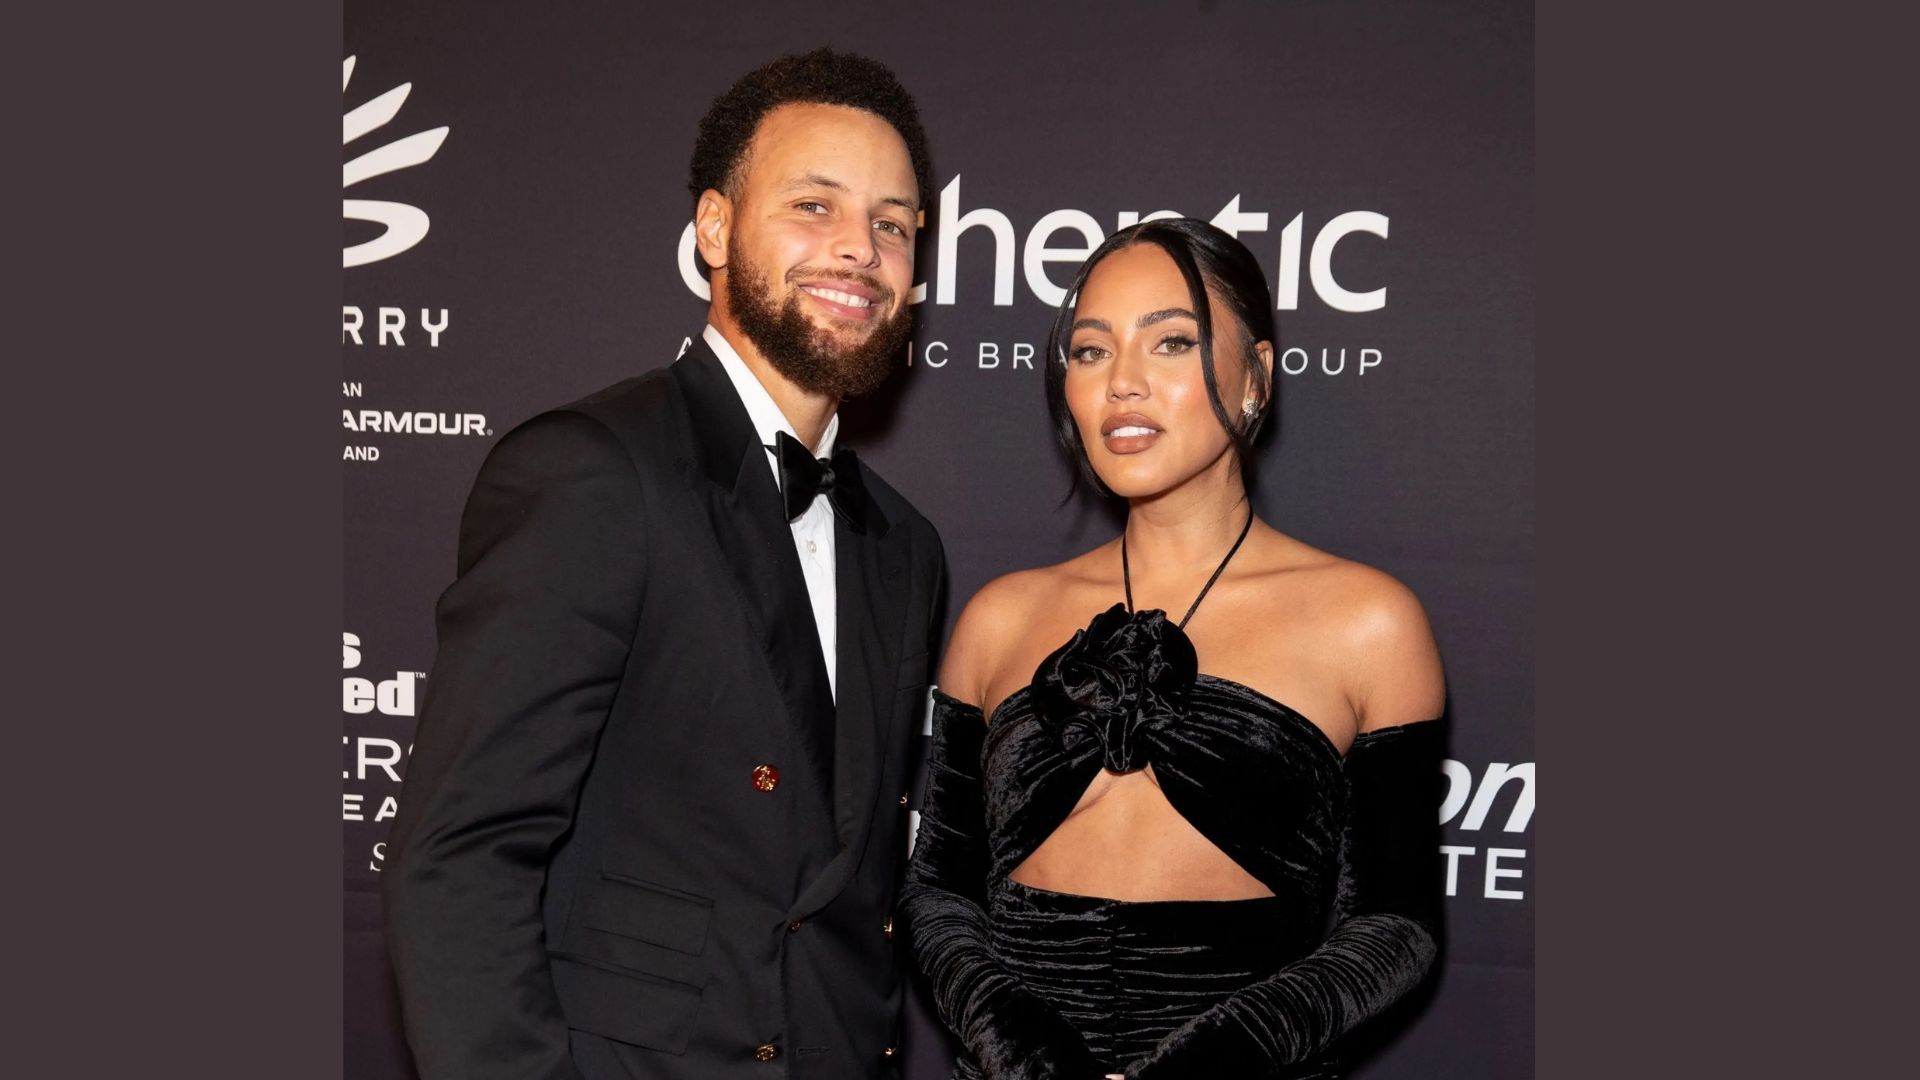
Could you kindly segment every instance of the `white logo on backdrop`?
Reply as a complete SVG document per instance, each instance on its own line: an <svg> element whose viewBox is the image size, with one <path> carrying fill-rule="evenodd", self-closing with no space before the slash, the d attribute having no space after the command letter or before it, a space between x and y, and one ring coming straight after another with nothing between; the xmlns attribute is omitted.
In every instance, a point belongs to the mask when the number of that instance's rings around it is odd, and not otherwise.
<svg viewBox="0 0 1920 1080"><path fill-rule="evenodd" d="M412 746L397 738L365 733L354 735L343 734L343 780L362 789L343 791L343 822L389 821L397 812L397 793ZM343 677L343 712L348 715L407 720L415 717L419 685L426 677L422 671L394 671L392 679L351 675ZM362 639L355 633L343 633L343 670L356 671L364 662Z"/></svg>
<svg viewBox="0 0 1920 1080"><path fill-rule="evenodd" d="M1479 833L1499 823L1499 832L1512 836L1504 844L1527 845L1536 803L1536 763L1489 762L1477 780L1468 764L1448 758L1442 765L1448 788L1439 811L1440 824L1460 833ZM1492 900L1525 900L1528 847L1448 843L1439 848L1446 861L1445 895L1473 895ZM1503 819L1496 813L1497 805L1509 792L1513 800ZM1471 836L1460 836L1456 839L1478 839Z"/></svg>
<svg viewBox="0 0 1920 1080"><path fill-rule="evenodd" d="M384 225L384 231L373 239L344 249L344 268L367 264L397 255L414 247L426 236L430 224L428 215L416 206L392 201L344 199L343 218ZM348 161L343 168L343 190L368 179L426 162L434 156L450 130L446 125L391 141ZM412 83L404 83L345 113L343 124L343 146L386 125L396 116L411 90ZM349 56L343 64L343 94L350 81L357 58Z"/></svg>
<svg viewBox="0 0 1920 1080"><path fill-rule="evenodd" d="M961 212L961 176L957 175L940 191L932 274L935 305L954 306L961 236L977 229L992 246L994 265L991 301L996 307L1015 304L1016 261L1023 281L1034 298L1049 307L1058 307L1067 297L1062 282L1107 236L1095 215L1079 209L1058 209L1045 214L1028 230L1023 244L1010 216L986 205ZM1341 212L1316 225L1309 245L1306 212L1298 212L1276 233L1278 275L1274 290L1277 311L1299 310L1303 253L1311 292L1331 310L1354 313L1378 311L1386 307L1387 287L1353 290L1335 279L1331 264L1335 247L1352 234L1367 234L1385 241L1389 236L1390 218L1374 211L1358 210ZM1260 243L1254 234L1270 233L1272 217L1267 211L1242 210L1241 195L1236 193L1210 218L1212 224L1252 247ZM676 258L683 283L698 299L709 300L712 288L699 271L693 222L688 223L681 236ZM1131 210L1117 212L1115 230L1148 220L1182 217L1180 212L1163 209L1144 214ZM913 305L927 301L928 282L921 282L908 295ZM1072 236L1077 242L1061 243L1056 237Z"/></svg>
<svg viewBox="0 0 1920 1080"><path fill-rule="evenodd" d="M1108 237L1101 219L1086 210L1066 208L1049 211L1023 230L1009 214L986 204L962 210L962 177L956 174L939 193L937 214L921 225L932 229L919 270L927 278L913 286L907 301L943 307L961 304L959 263L992 255L990 294L965 297L967 303L1014 306L1020 283L1032 299L1049 308L1061 305L1076 268ZM1271 282L1276 312L1298 312L1308 296L1329 310L1347 313L1373 313L1386 309L1389 289L1384 282L1335 278L1334 253L1339 245L1384 243L1390 237L1390 217L1372 210L1347 210L1320 217L1298 209L1291 216L1243 205L1243 194L1235 193L1210 217L1210 223L1256 250L1272 251L1277 274ZM916 339L906 347L906 368L1037 372L1038 341ZM1276 359L1276 375L1363 376L1384 366L1386 350L1363 342L1286 344ZM682 230L675 260L683 283L700 300L711 300L711 285L702 274L691 221ZM1111 217L1116 231L1143 221L1184 216L1181 211L1161 209L1148 212L1119 210Z"/></svg>

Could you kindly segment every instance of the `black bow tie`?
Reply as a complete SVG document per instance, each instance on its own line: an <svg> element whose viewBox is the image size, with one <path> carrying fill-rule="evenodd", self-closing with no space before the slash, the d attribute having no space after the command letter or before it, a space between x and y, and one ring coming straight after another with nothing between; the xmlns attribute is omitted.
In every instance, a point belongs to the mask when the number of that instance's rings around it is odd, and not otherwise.
<svg viewBox="0 0 1920 1080"><path fill-rule="evenodd" d="M805 446L785 431L776 434L776 444L766 449L776 457L786 517L791 522L805 513L819 494L825 493L833 510L857 532L864 532L863 524L866 496L854 451L845 448L837 449L831 459L815 458Z"/></svg>

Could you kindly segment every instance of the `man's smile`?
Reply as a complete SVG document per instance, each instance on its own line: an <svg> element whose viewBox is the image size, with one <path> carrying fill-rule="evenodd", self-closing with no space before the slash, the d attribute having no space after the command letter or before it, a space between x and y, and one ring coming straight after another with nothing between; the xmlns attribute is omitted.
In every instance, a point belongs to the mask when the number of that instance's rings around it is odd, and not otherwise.
<svg viewBox="0 0 1920 1080"><path fill-rule="evenodd" d="M812 297L831 313L848 319L867 320L874 316L876 300L865 287L849 283L845 288L810 285L801 285L800 290Z"/></svg>

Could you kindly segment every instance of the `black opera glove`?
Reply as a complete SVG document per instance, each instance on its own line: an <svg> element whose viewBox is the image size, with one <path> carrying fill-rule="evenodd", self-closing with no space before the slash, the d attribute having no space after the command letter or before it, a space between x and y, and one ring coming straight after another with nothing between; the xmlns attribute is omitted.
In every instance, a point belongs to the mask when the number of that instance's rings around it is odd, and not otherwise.
<svg viewBox="0 0 1920 1080"><path fill-rule="evenodd" d="M990 1080L1095 1080L1106 1072L1091 1054L1082 1035L1049 1004L1032 994L992 951L985 908L989 868L981 764L986 725L979 709L936 692L926 789L917 836L900 895L911 951L933 988L938 1013Z"/></svg>
<svg viewBox="0 0 1920 1080"><path fill-rule="evenodd" d="M1281 1076L1287 1066L1321 1053L1334 1041L1417 986L1437 958L1441 916L1437 810L1440 800L1442 724L1436 719L1359 734L1343 765L1349 784L1349 819L1344 838L1336 927L1315 950L1266 979L1241 990L1168 1035L1149 1055L1133 1063L1125 1073L1129 1080L1167 1080L1221 1076Z"/></svg>

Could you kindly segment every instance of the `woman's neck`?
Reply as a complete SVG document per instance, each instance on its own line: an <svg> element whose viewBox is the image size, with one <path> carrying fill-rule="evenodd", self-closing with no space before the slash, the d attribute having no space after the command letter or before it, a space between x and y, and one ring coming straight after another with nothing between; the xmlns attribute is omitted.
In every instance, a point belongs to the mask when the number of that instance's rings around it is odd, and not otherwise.
<svg viewBox="0 0 1920 1080"><path fill-rule="evenodd" d="M1131 573L1136 583L1144 577L1182 581L1197 571L1209 573L1246 527L1249 508L1247 493L1237 468L1230 468L1209 483L1205 476L1166 493L1131 500L1125 531Z"/></svg>

